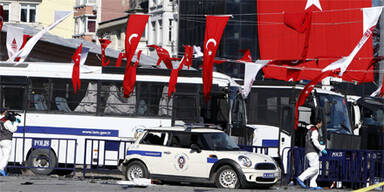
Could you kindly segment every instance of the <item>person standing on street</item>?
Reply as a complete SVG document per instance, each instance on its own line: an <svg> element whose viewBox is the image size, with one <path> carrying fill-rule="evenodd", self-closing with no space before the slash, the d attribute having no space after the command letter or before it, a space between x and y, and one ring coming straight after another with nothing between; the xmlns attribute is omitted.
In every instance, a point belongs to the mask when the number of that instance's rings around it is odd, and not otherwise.
<svg viewBox="0 0 384 192"><path fill-rule="evenodd" d="M307 187L304 183L304 181L310 178L310 189L313 190L318 190L323 188L317 186L316 180L319 174L319 154L320 152L326 155L327 153L325 146L320 144L319 137L319 129L321 129L322 125L322 120L318 117L313 118L315 119L311 119L312 123L312 124L307 126L308 131L307 132L305 139L305 150L306 158L309 162L309 166L300 176L296 178L298 184L300 184L303 188L307 188Z"/></svg>
<svg viewBox="0 0 384 192"><path fill-rule="evenodd" d="M11 153L12 143L12 137L13 133L17 130L17 126L20 122L20 119L13 117L15 116L11 117L8 115L8 110L3 108L0 112L1 112L0 119L0 175L3 176L7 176L7 174L5 171L5 167L7 166L9 158Z"/></svg>

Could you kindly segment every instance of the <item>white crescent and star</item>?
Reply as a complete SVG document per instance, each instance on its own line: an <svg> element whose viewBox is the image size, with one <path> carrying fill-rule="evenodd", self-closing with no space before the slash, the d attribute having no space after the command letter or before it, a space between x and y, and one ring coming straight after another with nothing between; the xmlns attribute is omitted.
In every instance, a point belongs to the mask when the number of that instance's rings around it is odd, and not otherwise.
<svg viewBox="0 0 384 192"><path fill-rule="evenodd" d="M208 49L208 45L211 43L213 43L215 48L216 44L217 46L216 40L212 38L208 39L208 40L206 44L206 49ZM208 52L208 55L212 55L212 51L210 49Z"/></svg>
<svg viewBox="0 0 384 192"><path fill-rule="evenodd" d="M138 35L139 34L135 33L131 35L130 35L128 40L129 42L130 45L131 43L131 39L134 38L138 37Z"/></svg>
<svg viewBox="0 0 384 192"><path fill-rule="evenodd" d="M322 6L321 8L320 0L307 0L306 7L305 5L305 10L312 6L313 4L315 6L322 11Z"/></svg>

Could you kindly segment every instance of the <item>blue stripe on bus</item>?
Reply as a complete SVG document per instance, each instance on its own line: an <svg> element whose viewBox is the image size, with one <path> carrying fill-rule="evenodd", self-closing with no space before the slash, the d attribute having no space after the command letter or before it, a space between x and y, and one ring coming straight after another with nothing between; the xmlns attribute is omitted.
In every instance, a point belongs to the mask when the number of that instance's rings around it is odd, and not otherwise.
<svg viewBox="0 0 384 192"><path fill-rule="evenodd" d="M91 136L95 136L114 137L118 137L119 132L118 130L104 129L93 129L77 128L57 127L53 127L33 126L25 126L25 133L29 133L48 134L55 134L70 135ZM23 133L23 128L22 126L18 126L16 133Z"/></svg>
<svg viewBox="0 0 384 192"><path fill-rule="evenodd" d="M262 146L265 147L278 147L279 145L279 140L270 140L264 139L266 140L262 140Z"/></svg>
<svg viewBox="0 0 384 192"><path fill-rule="evenodd" d="M127 155L131 155L136 154L143 156L159 157L163 156L162 155L162 152L150 151L133 150L128 150L127 153Z"/></svg>

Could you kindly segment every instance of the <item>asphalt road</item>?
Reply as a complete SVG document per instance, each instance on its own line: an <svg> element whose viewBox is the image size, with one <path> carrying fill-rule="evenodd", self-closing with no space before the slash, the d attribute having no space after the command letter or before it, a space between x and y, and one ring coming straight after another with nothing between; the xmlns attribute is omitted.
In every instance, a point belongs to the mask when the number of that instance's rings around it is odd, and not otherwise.
<svg viewBox="0 0 384 192"><path fill-rule="evenodd" d="M27 176L21 175L12 175L14 176L0 177L0 192L43 192L47 191L52 192L78 192L82 191L91 192L97 192L106 191L110 192L117 191L123 191L154 192L162 191L167 192L198 192L231 191L237 191L239 190L232 190L218 189L213 186L209 186L193 185L185 183L176 185L160 185L156 184L143 188L120 185L116 183L121 179L118 177L112 177L88 176L85 178L79 176L71 177L66 177L54 175L50 176L37 176L31 175ZM278 185L267 190L265 189L241 189L240 191L284 191L289 192L308 191L297 186L280 186ZM348 191L346 190L331 190L334 191Z"/></svg>

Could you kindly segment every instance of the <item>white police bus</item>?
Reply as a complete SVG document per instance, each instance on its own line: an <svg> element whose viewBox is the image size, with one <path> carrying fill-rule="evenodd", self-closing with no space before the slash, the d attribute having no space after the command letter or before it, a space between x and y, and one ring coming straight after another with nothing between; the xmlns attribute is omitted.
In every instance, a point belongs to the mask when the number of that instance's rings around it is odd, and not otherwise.
<svg viewBox="0 0 384 192"><path fill-rule="evenodd" d="M124 68L110 67L82 66L80 70L81 88L74 94L71 78L73 65L66 63L30 63L15 64L0 63L0 107L21 113L21 123L14 135L12 152L9 163L29 167L36 174L48 174L55 170L82 165L89 167L106 166L117 166L124 157L126 146L120 145L120 141L133 141L137 129L164 126L171 126L175 121L208 123L230 128L233 121L235 126L242 124L231 120L231 116L229 103L234 103L236 113L245 123L245 113L242 98L237 90L239 86L226 75L214 72L211 98L207 104L202 95L202 85L201 72L193 70L180 71L175 95L169 98L167 94L170 70L148 68L144 69L138 68L136 85L132 95L128 98L124 98L122 94L122 83Z"/></svg>

